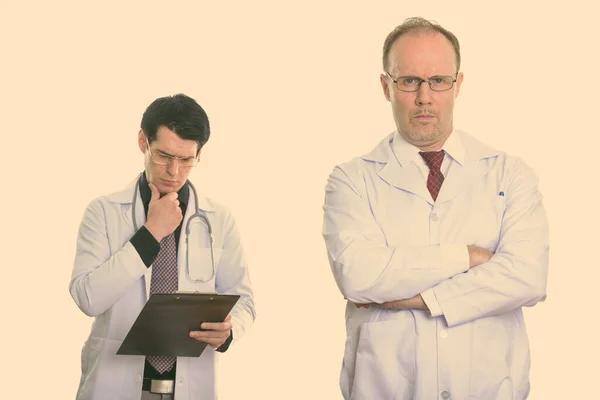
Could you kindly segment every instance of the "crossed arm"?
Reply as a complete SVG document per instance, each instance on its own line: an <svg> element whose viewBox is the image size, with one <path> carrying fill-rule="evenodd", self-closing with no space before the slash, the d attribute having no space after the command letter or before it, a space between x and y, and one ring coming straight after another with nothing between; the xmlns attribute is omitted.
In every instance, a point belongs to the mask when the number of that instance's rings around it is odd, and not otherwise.
<svg viewBox="0 0 600 400"><path fill-rule="evenodd" d="M410 309L418 309L430 311L421 294L418 294L408 299L402 299L393 301L389 301L381 303L353 303L359 308L367 308L371 307L385 309L403 310ZM469 255L469 269L482 264L490 260L494 253L490 251L480 247L472 245L468 245L467 248Z"/></svg>
<svg viewBox="0 0 600 400"><path fill-rule="evenodd" d="M361 175L336 168L329 177L326 192L323 232L331 266L337 285L346 299L360 307L378 307L396 309L426 309L430 306L432 316L443 315L450 326L492 315L504 313L523 306L531 306L545 298L549 250L547 220L540 193L537 188L537 179L530 169L518 161L512 161L505 184L507 196L496 251L492 253L482 248L465 244L455 244L424 246L388 246L385 236L372 213Z"/></svg>

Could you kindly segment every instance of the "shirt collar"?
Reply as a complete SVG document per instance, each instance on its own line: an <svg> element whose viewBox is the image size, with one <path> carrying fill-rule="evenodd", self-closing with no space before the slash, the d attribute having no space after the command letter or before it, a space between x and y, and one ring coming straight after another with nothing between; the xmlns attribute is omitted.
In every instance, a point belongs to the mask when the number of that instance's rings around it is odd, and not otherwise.
<svg viewBox="0 0 600 400"><path fill-rule="evenodd" d="M406 165L412 161L416 161L418 162L421 157L419 153L421 149L409 143L396 131L393 137L392 150L398 162L402 165ZM463 165L465 160L465 150L464 145L458 136L453 130L442 147L445 153L460 164Z"/></svg>

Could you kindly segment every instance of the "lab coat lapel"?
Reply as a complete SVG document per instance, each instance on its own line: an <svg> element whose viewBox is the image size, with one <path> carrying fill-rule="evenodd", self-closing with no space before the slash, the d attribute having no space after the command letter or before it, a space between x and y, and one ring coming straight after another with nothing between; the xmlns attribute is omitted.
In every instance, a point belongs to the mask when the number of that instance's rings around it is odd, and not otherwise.
<svg viewBox="0 0 600 400"><path fill-rule="evenodd" d="M139 174L134 181L129 183L126 188L110 196L110 200L121 205L123 218L125 225L123 231L130 232L130 238L135 232L133 221L133 203L132 203L137 180L139 179ZM146 221L146 216L139 189L135 193L136 198L135 205L135 214L138 230ZM150 286L151 278L151 268L148 268L148 270L143 277L146 290L145 291L146 295L145 302L149 297Z"/></svg>
<svg viewBox="0 0 600 400"><path fill-rule="evenodd" d="M454 162L443 183L437 199L437 205L450 201L462 193L466 191L484 175L489 166L483 159L496 156L498 151L480 142L471 136L461 131L456 131L452 134L464 145L465 156L462 162ZM377 175L387 183L399 189L416 195L433 205L433 200L426 186L427 177L423 177L421 173L407 161L400 162L393 153L392 146L395 133L391 133L371 151L361 158L384 165L379 171Z"/></svg>
<svg viewBox="0 0 600 400"><path fill-rule="evenodd" d="M379 177L389 184L399 189L413 194L420 197L429 203L433 205L433 200L427 188L426 183L418 170L409 165L401 166L396 159L392 156L385 165L378 173Z"/></svg>
<svg viewBox="0 0 600 400"><path fill-rule="evenodd" d="M132 204L134 192L138 177L127 185L124 189L109 196L110 201L114 203L118 203L121 205L121 209L123 213L123 218L127 226L131 231L133 235L134 231L133 219ZM136 197L136 210L135 210L138 229L145 223L146 218L139 190L137 190Z"/></svg>
<svg viewBox="0 0 600 400"><path fill-rule="evenodd" d="M146 221L146 217L144 208L139 190L138 190L136 194L135 214L137 226L138 230ZM133 197L133 190L129 190L128 194L130 197L129 204L124 204L124 218L134 234L133 213L133 205L131 201Z"/></svg>
<svg viewBox="0 0 600 400"><path fill-rule="evenodd" d="M396 133L394 131L380 142L368 153L361 157L366 161L373 162L379 165L383 165L378 172L378 176L384 181L390 185L405 192L411 193L419 197L432 204L433 200L427 188L426 183L419 171L407 160L401 163L392 150L393 142Z"/></svg>
<svg viewBox="0 0 600 400"><path fill-rule="evenodd" d="M138 189L135 194L136 198L135 211L135 216L136 222L138 229L146 222L146 216L144 206L141 197L140 191ZM146 296L145 301L149 300L150 293L151 275L152 269L150 266L143 277L146 291L145 289ZM133 204L130 203L126 210L124 215L130 226L133 234L135 234L134 230L133 219ZM133 191L129 191L130 199L134 198L133 197Z"/></svg>
<svg viewBox="0 0 600 400"><path fill-rule="evenodd" d="M442 184L436 203L440 205L444 203L452 200L461 193L466 191L474 184L480 181L484 167L482 163L472 163L464 165L454 162Z"/></svg>
<svg viewBox="0 0 600 400"><path fill-rule="evenodd" d="M480 142L472 136L457 130L454 134L464 147L464 156L461 161L454 162L449 170L440 190L437 200L437 204L442 204L452 200L462 193L467 191L474 185L480 184L482 177L486 175L490 167L490 163L485 160L499 155L498 151Z"/></svg>
<svg viewBox="0 0 600 400"><path fill-rule="evenodd" d="M183 217L180 234L178 247L177 258L178 271L184 271L184 273L178 272L179 280L178 286L181 287L181 280L186 278L186 271L183 270L187 268L187 263L186 259L188 242L187 244L187 224L190 217L196 213L195 205L195 201L193 197L191 187L188 194L186 212Z"/></svg>

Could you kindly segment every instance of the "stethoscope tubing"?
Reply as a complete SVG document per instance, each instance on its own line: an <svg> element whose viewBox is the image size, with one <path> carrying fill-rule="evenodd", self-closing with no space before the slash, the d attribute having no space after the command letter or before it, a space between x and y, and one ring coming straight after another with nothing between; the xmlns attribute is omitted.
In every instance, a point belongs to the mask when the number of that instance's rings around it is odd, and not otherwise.
<svg viewBox="0 0 600 400"><path fill-rule="evenodd" d="M186 276L191 281L205 283L213 279L216 273L216 269L214 257L214 251L212 227L208 219L205 215L201 214L198 202L198 195L195 187L188 179L186 183L192 190L194 194L195 206L195 213L187 219L185 230L186 240ZM189 238L191 231L191 222L194 218L198 218L202 220L206 226L210 243L212 274L208 279L193 279L189 272ZM137 232L138 228L136 220L136 215L135 213L137 196L139 189L139 185L143 172L142 172L136 182L132 203L132 216L134 228L134 232Z"/></svg>

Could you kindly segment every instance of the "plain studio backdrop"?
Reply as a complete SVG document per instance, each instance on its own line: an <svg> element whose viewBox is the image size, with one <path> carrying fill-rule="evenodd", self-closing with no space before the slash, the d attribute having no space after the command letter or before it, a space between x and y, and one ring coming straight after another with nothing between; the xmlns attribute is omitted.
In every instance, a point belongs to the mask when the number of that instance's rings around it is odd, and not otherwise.
<svg viewBox="0 0 600 400"><path fill-rule="evenodd" d="M455 111L455 127L471 133L487 143L523 158L539 175L551 226L551 255L547 302L525 311L532 352L532 400L592 398L597 391L598 346L595 310L598 280L597 229L599 220L594 188L598 143L598 90L597 33L592 9L579 0L554 6L547 2L500 2L496 5L465 1L416 3L393 1L348 2L307 0L300 2L253 1L168 3L142 2L2 2L0 10L1 69L0 80L3 154L2 193L2 345L4 396L20 398L74 398L80 375L80 352L93 321L77 309L68 292L78 227L85 208L93 198L122 189L143 169L143 156L135 144L143 109L157 97L183 92L193 97L207 110L213 133L191 178L199 190L230 208L239 223L256 297L257 321L242 341L219 358L219 399L341 399L338 383L345 337L343 299L332 278L321 233L324 186L333 166L367 152L395 126L379 83L382 44L388 32L408 17L418 15L435 20L458 35L462 49L464 80Z"/></svg>

